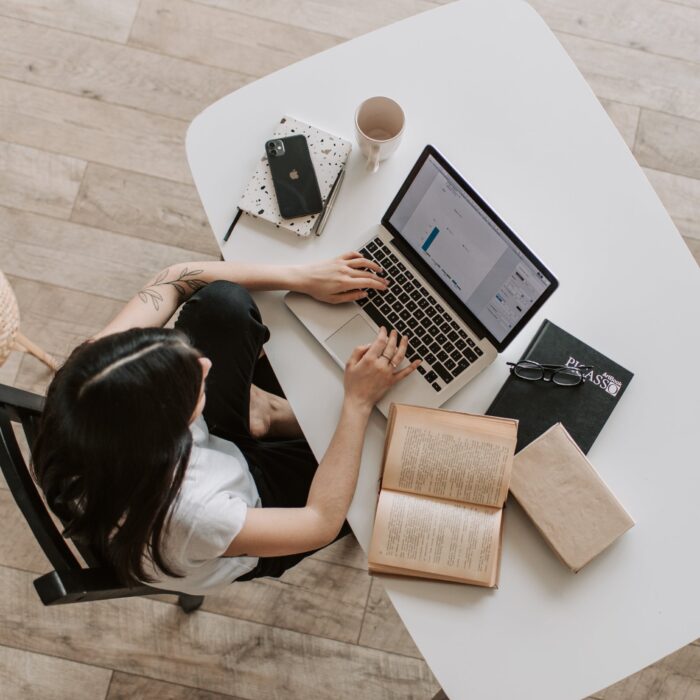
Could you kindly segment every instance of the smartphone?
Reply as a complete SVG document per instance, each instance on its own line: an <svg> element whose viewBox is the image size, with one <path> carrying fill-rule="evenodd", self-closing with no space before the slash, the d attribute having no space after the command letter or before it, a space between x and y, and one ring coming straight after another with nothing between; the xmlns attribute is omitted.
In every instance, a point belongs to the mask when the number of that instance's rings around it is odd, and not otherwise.
<svg viewBox="0 0 700 700"><path fill-rule="evenodd" d="M265 147L281 216L286 219L320 213L323 208L322 198L305 136L301 134L267 141Z"/></svg>

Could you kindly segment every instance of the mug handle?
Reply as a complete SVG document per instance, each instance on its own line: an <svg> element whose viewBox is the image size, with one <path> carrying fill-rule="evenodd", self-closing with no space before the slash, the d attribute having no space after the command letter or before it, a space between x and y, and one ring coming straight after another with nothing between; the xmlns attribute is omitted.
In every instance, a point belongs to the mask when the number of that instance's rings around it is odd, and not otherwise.
<svg viewBox="0 0 700 700"><path fill-rule="evenodd" d="M378 145L374 144L370 146L370 150L366 166L367 171L374 173L378 171L379 165L379 153L380 149Z"/></svg>

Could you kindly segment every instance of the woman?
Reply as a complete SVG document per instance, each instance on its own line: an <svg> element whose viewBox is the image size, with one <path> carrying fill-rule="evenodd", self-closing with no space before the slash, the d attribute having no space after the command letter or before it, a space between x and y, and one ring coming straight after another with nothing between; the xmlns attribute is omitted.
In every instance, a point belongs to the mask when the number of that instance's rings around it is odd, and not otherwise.
<svg viewBox="0 0 700 700"><path fill-rule="evenodd" d="M261 351L269 334L248 291L286 289L303 292L329 304L353 301L365 295L367 289L386 290L379 266L352 252L333 260L304 266L281 266L210 262L175 265L156 275L95 338L77 348L59 371L49 389L33 456L35 475L52 508L66 523L66 536L86 541L113 566L124 583L148 582L160 588L200 594L236 580L278 575L346 531L343 524L355 487L366 426L372 408L390 387L414 370L418 361L398 371L406 353L407 339L381 329L372 345L357 347L345 367L345 394L337 429L320 464L315 461ZM185 301L173 331L161 328Z"/></svg>

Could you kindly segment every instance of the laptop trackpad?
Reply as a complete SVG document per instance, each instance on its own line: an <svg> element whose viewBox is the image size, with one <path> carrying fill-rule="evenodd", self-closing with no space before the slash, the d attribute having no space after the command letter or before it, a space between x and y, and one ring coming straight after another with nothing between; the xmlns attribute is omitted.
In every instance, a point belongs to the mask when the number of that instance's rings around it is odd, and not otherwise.
<svg viewBox="0 0 700 700"><path fill-rule="evenodd" d="M359 345L371 343L375 340L377 333L364 319L361 315L356 315L337 331L325 340L326 344L336 356L344 363L348 360L354 349Z"/></svg>

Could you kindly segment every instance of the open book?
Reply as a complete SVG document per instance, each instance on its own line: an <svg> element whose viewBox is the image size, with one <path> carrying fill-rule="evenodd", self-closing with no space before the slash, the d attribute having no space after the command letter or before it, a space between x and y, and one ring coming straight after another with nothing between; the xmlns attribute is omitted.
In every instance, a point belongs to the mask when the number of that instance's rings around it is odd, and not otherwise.
<svg viewBox="0 0 700 700"><path fill-rule="evenodd" d="M385 573L459 582L495 588L499 576L504 504L508 494L517 435L517 420L476 415L397 404L393 404L390 412L385 445L382 480L368 562L370 573Z"/></svg>

